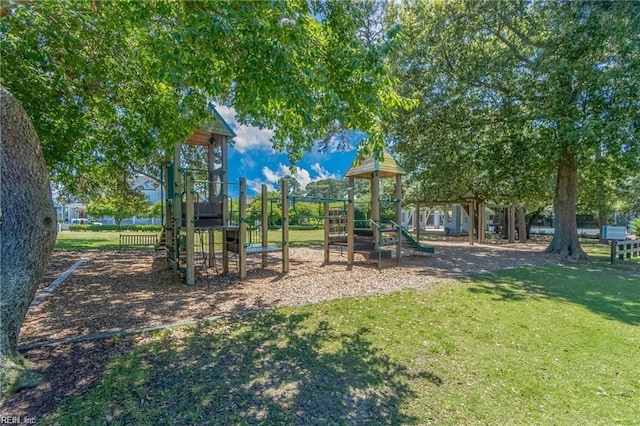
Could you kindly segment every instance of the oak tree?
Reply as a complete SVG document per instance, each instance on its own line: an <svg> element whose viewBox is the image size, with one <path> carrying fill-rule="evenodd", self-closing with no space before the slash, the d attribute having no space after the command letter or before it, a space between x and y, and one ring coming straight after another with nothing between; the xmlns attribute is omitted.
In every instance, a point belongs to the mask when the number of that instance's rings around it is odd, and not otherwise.
<svg viewBox="0 0 640 426"><path fill-rule="evenodd" d="M398 4L390 15L400 29L401 43L392 60L404 94L418 100L418 108L401 115L395 130L397 150L405 154L405 161L414 168L424 184L436 181L442 192L460 195L469 190L493 198L509 198L516 201L536 197L536 188L546 188L550 176L554 176L555 235L547 251L574 258L584 257L577 235L576 211L580 165L598 149L628 171L638 166L640 105L637 101L640 90L640 38L640 4L636 2L521 2L501 1L434 2L408 0Z"/></svg>
<svg viewBox="0 0 640 426"><path fill-rule="evenodd" d="M293 163L330 129L341 128L365 131L370 137L362 143L363 151L381 152L383 145L382 123L391 116L388 106L401 103L387 76L384 54L388 40L384 37L365 41L360 34L370 10L365 4L336 1L314 2L299 0L222 2L105 0L101 1L77 0L62 3L56 0L40 0L36 2L2 2L0 13L0 83L21 102L40 140L44 157L32 155L27 166L39 170L38 178L23 185L34 198L23 205L40 222L49 216L50 194L43 170L45 161L53 181L64 186L71 194L99 193L108 188L108 182L123 180L164 150L171 150L175 144L208 119L207 102L233 105L242 123L274 129L273 147L287 152ZM47 263L53 240L40 223L32 232L42 238L23 245L45 244L38 262L26 265L25 278L13 287L4 287L5 273L21 267L20 258L4 254L5 247L14 247L23 237L20 229L5 225L2 231L2 301L17 297L22 308L29 304L39 277ZM0 346L0 355L4 360L14 356L17 334L27 310L19 309L0 325L4 345ZM21 128L26 128L22 114L10 114L1 126L9 128L20 120ZM35 140L33 131L16 138Z"/></svg>

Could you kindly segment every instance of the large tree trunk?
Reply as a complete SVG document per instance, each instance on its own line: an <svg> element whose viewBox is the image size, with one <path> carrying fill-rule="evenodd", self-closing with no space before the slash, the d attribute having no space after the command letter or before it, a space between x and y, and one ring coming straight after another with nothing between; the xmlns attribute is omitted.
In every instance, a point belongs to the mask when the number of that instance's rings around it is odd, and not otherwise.
<svg viewBox="0 0 640 426"><path fill-rule="evenodd" d="M571 150L569 146L563 144L557 173L556 190L554 203L555 227L554 237L546 250L547 253L556 253L562 256L577 259L583 259L587 258L579 243L577 231L577 171L578 169L576 153Z"/></svg>
<svg viewBox="0 0 640 426"><path fill-rule="evenodd" d="M538 210L528 214L526 218L526 235L527 239L531 239L531 228L534 222L539 218L542 211L542 209L538 209Z"/></svg>
<svg viewBox="0 0 640 426"><path fill-rule="evenodd" d="M602 203L598 206L598 215L599 237L599 243L602 244L608 244L608 240L604 239L603 236L603 232L602 234L603 227L607 225L607 218L608 216L606 210L605 212L606 207L604 207Z"/></svg>
<svg viewBox="0 0 640 426"><path fill-rule="evenodd" d="M526 223L525 210L523 206L518 206L517 208L518 220L517 218L518 228L519 243L526 243L528 238L527 229Z"/></svg>
<svg viewBox="0 0 640 426"><path fill-rule="evenodd" d="M49 180L39 140L32 123L19 101L0 85L0 209L2 221L0 227L0 375L1 393L5 394L17 389L35 384L36 374L28 371L24 360L17 351L17 342L19 332L40 280L48 263L56 237L56 214L51 197Z"/></svg>

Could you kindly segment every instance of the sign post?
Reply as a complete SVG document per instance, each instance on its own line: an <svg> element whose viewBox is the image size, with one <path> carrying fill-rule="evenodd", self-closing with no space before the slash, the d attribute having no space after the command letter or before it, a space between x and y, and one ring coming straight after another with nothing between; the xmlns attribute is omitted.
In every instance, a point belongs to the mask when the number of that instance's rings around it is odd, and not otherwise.
<svg viewBox="0 0 640 426"><path fill-rule="evenodd" d="M611 247L611 254L610 261L611 265L615 265L616 251L616 241L623 240L626 238L626 227L622 226L613 226L607 225L603 226L602 233L602 238L610 241Z"/></svg>

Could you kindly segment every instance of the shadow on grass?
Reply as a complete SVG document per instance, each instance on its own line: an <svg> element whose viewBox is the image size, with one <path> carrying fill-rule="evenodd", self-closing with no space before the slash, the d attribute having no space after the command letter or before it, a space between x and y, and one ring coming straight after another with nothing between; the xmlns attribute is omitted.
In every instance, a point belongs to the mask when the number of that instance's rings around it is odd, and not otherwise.
<svg viewBox="0 0 640 426"><path fill-rule="evenodd" d="M143 419L149 424L173 423L178 424L369 424L384 425L417 423L416 419L403 414L399 408L402 401L416 396L406 383L418 377L439 385L443 380L430 373L411 373L403 366L394 362L366 339L367 329L349 333L332 329L324 322L313 322L307 314L285 315L275 312L247 319L241 324L226 323L200 326L185 330L182 337L168 333L138 348L129 356L120 358L112 365L102 384L67 408L66 414L98 420L106 417L117 423L134 424ZM91 404L91 398L102 398L101 404ZM90 406L94 407L91 415L81 412ZM95 412L96 406L103 406L103 412ZM64 422L64 414L58 419Z"/></svg>
<svg viewBox="0 0 640 426"><path fill-rule="evenodd" d="M546 297L580 305L607 318L634 325L640 325L640 271L599 266L593 267L582 265L578 267L560 266L544 268L532 268L528 267L473 277L469 280L477 285L470 288L470 292L491 294L503 301L519 301L539 297Z"/></svg>

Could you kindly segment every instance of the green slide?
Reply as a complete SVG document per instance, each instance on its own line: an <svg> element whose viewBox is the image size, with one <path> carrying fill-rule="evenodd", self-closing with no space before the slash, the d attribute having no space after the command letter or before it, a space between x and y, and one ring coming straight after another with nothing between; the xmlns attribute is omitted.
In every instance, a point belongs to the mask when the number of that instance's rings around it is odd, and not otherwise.
<svg viewBox="0 0 640 426"><path fill-rule="evenodd" d="M417 241L403 228L401 228L402 234L405 239L409 242L416 251L427 253L435 253L435 247L430 247L421 245L418 241Z"/></svg>

